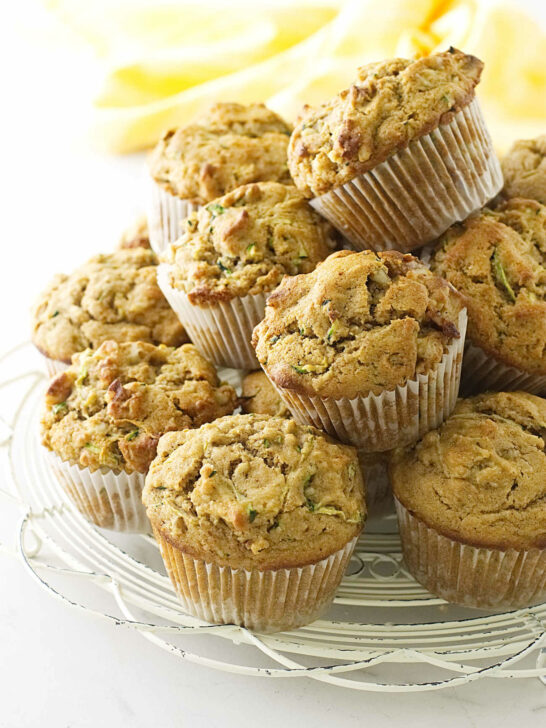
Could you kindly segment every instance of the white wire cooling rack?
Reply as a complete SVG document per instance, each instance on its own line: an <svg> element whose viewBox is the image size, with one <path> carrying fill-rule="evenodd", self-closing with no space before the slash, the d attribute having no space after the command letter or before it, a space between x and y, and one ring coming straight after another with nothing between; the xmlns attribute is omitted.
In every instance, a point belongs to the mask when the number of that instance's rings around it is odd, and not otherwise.
<svg viewBox="0 0 546 728"><path fill-rule="evenodd" d="M146 639L185 660L229 672L264 677L309 678L348 688L372 691L421 691L439 689L485 678L539 678L546 684L546 604L507 613L495 613L454 607L431 595L412 579L403 566L394 516L389 508L369 521L331 609L322 619L296 631L263 636L233 625L211 626L185 614L180 607L152 537L114 534L92 526L77 512L45 465L38 437L38 417L46 379L30 344L23 344L0 358L0 449L7 476L2 493L18 503L24 511L17 530L17 553L30 575L53 596L66 604L140 633Z"/></svg>

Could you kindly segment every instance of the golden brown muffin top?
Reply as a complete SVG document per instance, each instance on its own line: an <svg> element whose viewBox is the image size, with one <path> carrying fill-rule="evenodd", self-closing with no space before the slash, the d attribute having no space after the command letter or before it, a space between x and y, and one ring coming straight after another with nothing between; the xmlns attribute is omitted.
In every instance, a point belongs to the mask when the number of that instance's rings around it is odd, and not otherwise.
<svg viewBox="0 0 546 728"><path fill-rule="evenodd" d="M305 394L337 398L380 393L404 385L419 374L427 374L438 364L454 339L459 338L458 319L463 306L460 297L449 284L433 274L413 256L393 251L379 253L340 251L331 255L310 274L287 278L269 297L264 320L254 329L253 342L258 359L272 380L281 387Z"/></svg>
<svg viewBox="0 0 546 728"><path fill-rule="evenodd" d="M258 414L285 417L290 417L291 413L284 403L277 391L266 375L262 370L259 370L248 373L244 378L242 384L242 408L244 413L251 414Z"/></svg>
<svg viewBox="0 0 546 728"><path fill-rule="evenodd" d="M69 275L57 274L39 297L32 311L33 330L32 335L33 342L42 353L51 358L69 363L73 354L88 348L96 349L105 340L136 341L177 346L188 340L186 333L158 287L156 279L157 259L151 250L137 249L120 250L107 255L96 255Z"/></svg>
<svg viewBox="0 0 546 728"><path fill-rule="evenodd" d="M151 154L150 171L154 180L172 195L200 204L205 204L242 185L260 181L274 181L291 184L287 163L287 147L291 129L279 116L262 104L215 103L191 125L166 131Z"/></svg>
<svg viewBox="0 0 546 728"><path fill-rule="evenodd" d="M516 198L504 202L495 210L486 209L451 228L444 234L432 256L431 269L451 282L465 298L469 316L468 335L472 342L506 364L530 373L546 374L546 207L535 201Z"/></svg>
<svg viewBox="0 0 546 728"><path fill-rule="evenodd" d="M459 400L453 413L438 429L427 433L416 445L394 451L390 465L390 476L396 498L415 516L445 536L461 542L483 547L525 549L546 546L546 400L524 392L482 394L472 398Z"/></svg>
<svg viewBox="0 0 546 728"><path fill-rule="evenodd" d="M534 199L546 206L546 133L534 139L528 140L519 140L515 142L508 153L503 159L501 165L504 178L504 187L501 193L507 198L520 197Z"/></svg>
<svg viewBox="0 0 546 728"><path fill-rule="evenodd" d="M125 230L120 239L117 250L138 248L151 249L147 220L146 216L142 215L129 227Z"/></svg>
<svg viewBox="0 0 546 728"><path fill-rule="evenodd" d="M43 444L66 461L95 470L102 466L117 470L145 472L155 456L158 439L164 432L199 426L204 423L232 412L237 405L237 397L232 387L219 382L215 368L190 343L177 348L139 342L119 343L107 340L96 351L88 350L75 355L71 366L51 380L45 399L45 407L41 422Z"/></svg>
<svg viewBox="0 0 546 728"><path fill-rule="evenodd" d="M318 196L346 183L356 176L364 173L407 146L412 141L429 133L439 125L450 122L454 114L473 100L483 67L479 59L451 48L446 52L432 55L412 61L404 59L392 59L366 65L359 69L354 83L334 98L315 109L306 110L291 136L288 154L290 171L297 186L309 197Z"/></svg>
<svg viewBox="0 0 546 728"><path fill-rule="evenodd" d="M366 513L362 480L355 449L338 444L313 427L297 425L293 420L256 415L237 415L219 419L198 429L166 434L159 442L157 456L150 468L143 493L143 501L152 524L176 547L195 557L236 568L283 568L313 563L339 550L360 532Z"/></svg>
<svg viewBox="0 0 546 728"><path fill-rule="evenodd" d="M169 281L171 286L187 293L191 303L205 305L246 295L269 291L276 287L284 276L309 272L335 248L336 234L331 225L313 210L301 193L295 187L273 182L261 182L240 187L206 206L186 219L186 232L170 248L164 258L170 263Z"/></svg>

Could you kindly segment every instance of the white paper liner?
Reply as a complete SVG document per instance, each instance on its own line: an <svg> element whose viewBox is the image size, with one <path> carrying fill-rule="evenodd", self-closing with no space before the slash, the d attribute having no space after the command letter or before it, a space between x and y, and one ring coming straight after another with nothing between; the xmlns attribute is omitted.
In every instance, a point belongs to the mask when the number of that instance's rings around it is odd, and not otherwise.
<svg viewBox="0 0 546 728"><path fill-rule="evenodd" d="M507 365L486 352L481 348L467 340L465 347L461 383L461 391L465 394L474 394L488 390L501 391L508 391L523 390L536 395L546 395L546 375L527 373L517 368Z"/></svg>
<svg viewBox="0 0 546 728"><path fill-rule="evenodd" d="M343 442L370 452L384 451L410 444L418 439L428 431L437 427L448 417L455 405L458 394L467 321L466 308L459 314L458 327L460 338L453 341L435 369L427 375L422 375L393 390L376 395L358 396L352 399L314 396L300 394L279 386L271 380L296 421L302 424L311 424Z"/></svg>
<svg viewBox="0 0 546 728"><path fill-rule="evenodd" d="M362 450L357 451L360 467L365 481L366 493L366 504L369 515L374 506L381 503L392 495L388 473L386 453L372 453L376 457L370 458L370 453Z"/></svg>
<svg viewBox="0 0 546 728"><path fill-rule="evenodd" d="M353 539L342 549L313 565L273 570L255 570L234 569L197 559L176 548L154 528L154 534L157 541L168 573L185 611L205 621L215 624L237 624L259 632L272 632L294 629L315 620L330 604L340 583L357 541Z"/></svg>
<svg viewBox="0 0 546 728"><path fill-rule="evenodd" d="M118 472L105 468L94 471L64 461L56 454L45 450L46 461L81 514L96 525L100 527L122 532L149 533L150 525L141 497L146 475L136 472L129 474L123 471Z"/></svg>
<svg viewBox="0 0 546 728"><path fill-rule="evenodd" d="M349 239L357 249L371 249L376 250L395 249L405 252L413 250L436 238L455 222L466 219L471 213L480 208L501 190L503 183L502 172L482 116L478 101L474 100L456 113L449 123L440 125L430 133L410 143L406 149L396 153L369 171L356 177L347 183L311 200L311 204Z"/></svg>
<svg viewBox="0 0 546 728"><path fill-rule="evenodd" d="M150 184L149 201L147 214L150 242L153 251L158 255L164 252L170 244L176 241L182 234L184 220L193 212L198 210L201 206L186 199L179 198L169 193L160 185L151 179Z"/></svg>
<svg viewBox="0 0 546 728"><path fill-rule="evenodd" d="M69 364L59 360L56 360L44 355L42 355L48 377L52 378L59 373L66 370L68 368Z"/></svg>
<svg viewBox="0 0 546 728"><path fill-rule="evenodd" d="M414 516L395 498L400 533L405 563L413 577L434 594L448 601L465 606L494 609L513 609L526 607L546 600L546 550L535 548L524 550L509 549L505 550L480 547L464 544L442 535Z"/></svg>
<svg viewBox="0 0 546 728"><path fill-rule="evenodd" d="M238 297L228 301L205 307L200 307L190 303L186 294L171 287L169 280L169 264L159 264L157 273L159 286L187 332L191 340L204 356L217 365L241 369L258 369L259 365L253 348L250 342L254 328L264 317L267 296L263 293Z"/></svg>

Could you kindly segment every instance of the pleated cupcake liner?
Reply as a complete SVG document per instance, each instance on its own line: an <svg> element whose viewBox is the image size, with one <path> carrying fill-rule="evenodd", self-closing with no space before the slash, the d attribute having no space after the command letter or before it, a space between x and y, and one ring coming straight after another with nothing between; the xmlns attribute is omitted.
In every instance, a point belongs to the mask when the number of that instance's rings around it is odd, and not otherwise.
<svg viewBox="0 0 546 728"><path fill-rule="evenodd" d="M365 483L366 495L366 505L368 510L368 514L373 513L374 507L391 497L392 493L389 480L386 454L378 458L370 459L369 452L359 449L357 452L359 463Z"/></svg>
<svg viewBox="0 0 546 728"><path fill-rule="evenodd" d="M42 355L48 377L52 378L53 377L68 368L69 364L59 360L56 360L45 355Z"/></svg>
<svg viewBox="0 0 546 728"><path fill-rule="evenodd" d="M193 212L198 210L201 206L186 199L179 198L171 194L155 181L151 180L147 213L150 243L153 250L158 256L162 253L181 236L183 229L183 221Z"/></svg>
<svg viewBox="0 0 546 728"><path fill-rule="evenodd" d="M240 297L206 307L202 307L191 304L186 294L173 288L169 282L169 264L159 264L158 269L158 283L165 297L177 315L193 343L205 357L218 366L230 367L240 369L258 369L259 365L251 341L253 329L264 317L267 295L262 293Z"/></svg>
<svg viewBox="0 0 546 728"><path fill-rule="evenodd" d="M150 531L150 524L140 497L144 486L145 475L137 472L129 474L123 471L117 472L104 468L95 471L64 461L53 452L45 451L46 462L80 513L87 519L99 527L120 532L147 533Z"/></svg>
<svg viewBox="0 0 546 728"><path fill-rule="evenodd" d="M437 366L428 375L419 375L404 385L377 395L358 396L353 399L326 397L296 393L271 381L298 423L311 424L343 442L370 452L380 452L413 443L428 431L437 427L448 417L455 405L458 394L467 321L466 308L459 314L458 325L461 338L453 340Z"/></svg>
<svg viewBox="0 0 546 728"><path fill-rule="evenodd" d="M352 539L345 547L314 564L299 567L263 570L233 569L192 557L174 546L153 526L154 535L157 541L169 576L185 611L211 624L236 624L258 632L266 633L294 629L316 620L332 601L356 545L357 538Z"/></svg>
<svg viewBox="0 0 546 728"><path fill-rule="evenodd" d="M456 541L439 533L414 516L395 498L402 548L406 566L414 578L432 593L447 601L464 606L488 609L513 609L522 608L546 601L546 550L537 548L525 550L508 549L504 550L473 546Z"/></svg>
<svg viewBox="0 0 546 728"><path fill-rule="evenodd" d="M474 394L488 390L499 391L508 391L523 390L533 394L546 396L546 375L528 373L506 364L489 354L480 347L467 340L465 348L461 381L461 391L465 394Z"/></svg>
<svg viewBox="0 0 546 728"><path fill-rule="evenodd" d="M455 222L466 219L472 212L482 207L499 192L503 184L502 172L481 112L478 101L474 100L457 112L449 123L441 124L430 133L411 142L408 147L396 153L369 171L330 191L311 200L313 207L345 235L357 249L372 249L378 251L390 249L409 252L436 238Z"/></svg>

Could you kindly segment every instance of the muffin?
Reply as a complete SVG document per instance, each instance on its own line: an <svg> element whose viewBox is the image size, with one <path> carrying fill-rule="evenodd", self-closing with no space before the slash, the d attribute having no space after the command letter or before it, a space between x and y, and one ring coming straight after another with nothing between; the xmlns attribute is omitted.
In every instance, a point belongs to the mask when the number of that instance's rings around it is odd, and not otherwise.
<svg viewBox="0 0 546 728"><path fill-rule="evenodd" d="M452 410L457 396L466 324L466 313L460 297L453 287L432 273L411 255L389 250L378 254L371 251L353 252L344 250L332 254L310 274L285 278L280 287L269 296L265 317L254 331L253 341L259 361L297 420L310 423L325 430L342 441L370 451L381 451L414 441L427 430L437 426Z"/></svg>
<svg viewBox="0 0 546 728"><path fill-rule="evenodd" d="M287 163L287 147L291 129L280 117L262 104L215 103L189 126L166 130L153 152L150 160L151 188L149 219L152 247L159 253L180 236L183 221L191 212L242 185L262 181L272 181L291 184Z"/></svg>
<svg viewBox="0 0 546 728"><path fill-rule="evenodd" d="M391 458L390 474L396 502L405 561L412 575L431 592L449 601L472 607L516 609L546 600L546 457L545 448L546 426L546 400L523 392L484 394L458 402L453 414L438 429L428 433L414 446L396 451Z"/></svg>
<svg viewBox="0 0 546 728"><path fill-rule="evenodd" d="M354 84L318 108L306 110L291 136L288 154L290 170L295 183L311 199L311 204L337 227L359 249L396 249L406 252L419 247L438 236L456 221L464 219L496 195L502 186L502 175L475 96L483 65L479 59L452 48L445 52L414 60L394 59L370 64L359 69Z"/></svg>
<svg viewBox="0 0 546 728"><path fill-rule="evenodd" d="M340 445L313 428L296 424L293 420L259 415L239 415L221 418L198 429L165 434L160 440L157 455L147 475L143 500L170 577L186 611L209 622L238 624L262 632L292 629L314 620L331 601L349 560L366 515L362 480L354 448Z"/></svg>
<svg viewBox="0 0 546 728"><path fill-rule="evenodd" d="M125 230L120 239L118 246L118 250L138 248L151 249L150 243L147 219L145 216L140 216L135 222L135 223Z"/></svg>
<svg viewBox="0 0 546 728"><path fill-rule="evenodd" d="M546 135L540 135L536 139L516 141L508 153L503 159L501 165L504 178L504 187L502 191L503 196L507 198L519 197L533 199L546 206Z"/></svg>
<svg viewBox="0 0 546 728"><path fill-rule="evenodd" d="M431 269L451 282L465 298L468 314L468 344L463 365L462 386L465 392L475 392L487 389L504 390L524 389L532 393L546 392L546 207L536 201L515 198L507 201L494 210L486 209L446 232L432 255Z"/></svg>
<svg viewBox="0 0 546 728"><path fill-rule="evenodd" d="M242 391L241 406L244 413L249 414L258 414L283 417L291 417L290 411L286 406L278 392L269 380L263 370L249 372L244 378L242 384Z"/></svg>
<svg viewBox="0 0 546 728"><path fill-rule="evenodd" d="M217 365L253 370L258 366L250 341L253 328L263 317L266 295L276 287L284 277L312 271L318 262L326 257L335 245L334 229L314 211L296 188L275 182L261 182L240 187L211 203L187 219L183 236L171 246L164 258L166 265L161 265L158 281L167 299L180 318L196 346Z"/></svg>
<svg viewBox="0 0 546 728"><path fill-rule="evenodd" d="M39 297L32 311L32 341L45 357L48 371L51 375L63 369L70 363L72 355L87 348L97 349L105 340L126 341L142 341L158 345L178 346L188 340L186 333L158 287L156 279L157 260L152 251L139 248L131 250L120 250L107 255L96 255L70 275L57 274Z"/></svg>
<svg viewBox="0 0 546 728"><path fill-rule="evenodd" d="M156 453L158 439L166 431L195 427L232 412L237 405L237 397L232 387L220 383L214 368L190 343L179 347L155 346L147 343L106 341L95 351L88 349L74 356L72 365L52 379L47 390L41 424L43 445L50 451L49 461L63 486L81 513L98 526L126 531L146 531L147 522L141 499L144 476Z"/></svg>

